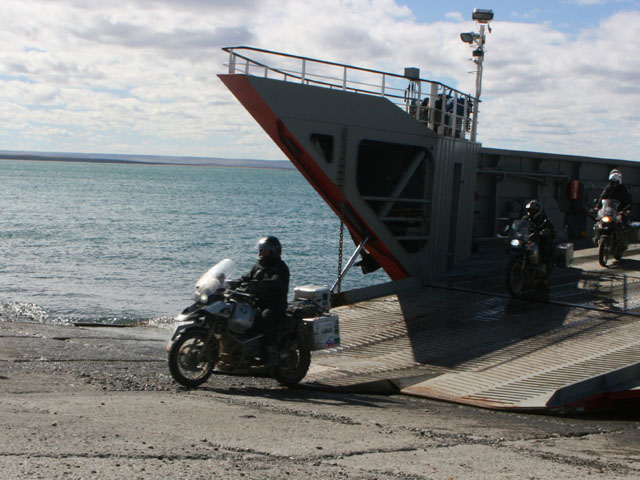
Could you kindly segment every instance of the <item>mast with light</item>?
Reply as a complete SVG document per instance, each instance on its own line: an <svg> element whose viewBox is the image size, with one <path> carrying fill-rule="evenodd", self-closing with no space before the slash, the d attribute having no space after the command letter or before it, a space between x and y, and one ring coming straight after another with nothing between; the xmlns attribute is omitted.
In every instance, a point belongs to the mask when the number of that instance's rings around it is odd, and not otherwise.
<svg viewBox="0 0 640 480"><path fill-rule="evenodd" d="M473 115L470 139L472 142L476 142L477 128L477 123L480 97L481 93L484 53L484 45L486 41L485 30L485 26L491 34L491 28L490 23L494 17L492 9L474 9L472 18L479 26L480 33L472 32L461 33L460 37L462 41L476 47L473 51L473 60L476 65L476 88L475 97L476 101L473 110Z"/></svg>

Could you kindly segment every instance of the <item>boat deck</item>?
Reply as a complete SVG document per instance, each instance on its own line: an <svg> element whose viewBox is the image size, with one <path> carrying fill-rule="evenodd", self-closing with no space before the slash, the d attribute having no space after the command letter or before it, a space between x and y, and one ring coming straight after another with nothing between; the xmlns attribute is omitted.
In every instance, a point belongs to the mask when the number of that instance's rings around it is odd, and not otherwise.
<svg viewBox="0 0 640 480"><path fill-rule="evenodd" d="M340 348L314 353L311 372L304 381L308 385L354 390L398 391L402 393L498 409L560 411L602 408L609 402L640 396L640 246L633 244L620 263L605 269L598 264L596 248L577 251L571 268L554 270L548 292L531 292L527 299L514 299L507 294L504 279L507 258L503 248L491 248L474 256L464 270L453 272L434 285L404 287L398 293L333 309L340 317L342 344Z"/></svg>

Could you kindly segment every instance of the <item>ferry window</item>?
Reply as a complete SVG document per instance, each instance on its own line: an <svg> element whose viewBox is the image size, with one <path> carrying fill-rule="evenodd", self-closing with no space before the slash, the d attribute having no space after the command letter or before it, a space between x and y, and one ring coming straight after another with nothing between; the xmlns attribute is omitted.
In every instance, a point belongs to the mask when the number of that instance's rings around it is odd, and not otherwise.
<svg viewBox="0 0 640 480"><path fill-rule="evenodd" d="M330 135L315 133L311 135L311 141L315 148L320 152L327 163L332 163L333 159L333 152L334 138Z"/></svg>
<svg viewBox="0 0 640 480"><path fill-rule="evenodd" d="M430 231L432 184L434 166L429 152L422 147L365 140L359 146L357 170L357 185L360 193L371 208L404 248L411 253L419 252L428 242Z"/></svg>

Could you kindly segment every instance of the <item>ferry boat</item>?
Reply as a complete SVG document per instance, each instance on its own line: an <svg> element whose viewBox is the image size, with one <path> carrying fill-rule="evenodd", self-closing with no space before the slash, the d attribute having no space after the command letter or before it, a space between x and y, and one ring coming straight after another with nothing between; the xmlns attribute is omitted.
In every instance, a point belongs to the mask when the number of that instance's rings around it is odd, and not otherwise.
<svg viewBox="0 0 640 480"><path fill-rule="evenodd" d="M498 289L490 292L468 282L446 294L439 278L468 261L479 244L495 238L510 221L522 215L524 204L534 197L540 200L560 235L572 240L589 238L592 222L585 207L602 189L612 168L620 168L636 202L640 197L640 166L631 161L486 148L476 140L480 99L439 82L422 78L417 67L406 68L403 73L393 73L245 46L223 48L229 55L228 72L218 76L344 223L357 248L349 264L359 255L364 272L381 266L396 286L358 308L340 307L341 323L352 336L349 346L314 357L323 367L310 382L328 385L377 385L396 391L494 408L566 411L604 407L617 399L640 399L640 345L638 305L627 297L631 277L598 277L599 272L576 272L569 282L573 290L534 304L515 303ZM606 285L612 309L599 303ZM524 315L530 321L514 330L514 319ZM456 313L448 331L441 318L449 318ZM377 331L393 330L391 335L372 335ZM495 323L487 330L488 315Z"/></svg>
<svg viewBox="0 0 640 480"><path fill-rule="evenodd" d="M430 281L467 259L479 240L495 237L511 219L522 214L524 205L532 198L540 198L557 231L573 238L585 237L591 226L585 207L591 199L598 196L612 168L621 168L635 200L640 198L640 166L629 161L486 148L470 139L474 115L478 114L476 98L439 82L419 78L418 68L407 68L402 75L248 47L224 48L229 54L229 73L218 76L343 221L356 244L366 243L363 250L395 280L412 276Z"/></svg>

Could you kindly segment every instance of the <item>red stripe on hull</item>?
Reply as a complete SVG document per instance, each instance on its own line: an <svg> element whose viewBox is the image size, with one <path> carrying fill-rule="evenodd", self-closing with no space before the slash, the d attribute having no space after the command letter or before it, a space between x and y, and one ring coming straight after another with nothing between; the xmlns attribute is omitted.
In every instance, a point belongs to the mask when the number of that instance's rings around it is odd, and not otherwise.
<svg viewBox="0 0 640 480"><path fill-rule="evenodd" d="M610 411L627 407L632 407L637 408L640 404L640 390L623 390L614 392L603 392L588 396L574 402L558 406L550 407L549 410L560 413L571 412L591 412Z"/></svg>
<svg viewBox="0 0 640 480"><path fill-rule="evenodd" d="M357 213L350 203L346 201L342 204L342 195L339 189L316 163L306 150L300 145L284 124L267 104L251 84L246 76L240 75L218 75L221 80L259 124L315 189L336 214L345 224L353 236L356 242L360 242L368 234L374 234L372 230ZM387 247L378 238L371 238L367 244L367 250L393 280L405 278L409 276L405 270Z"/></svg>

